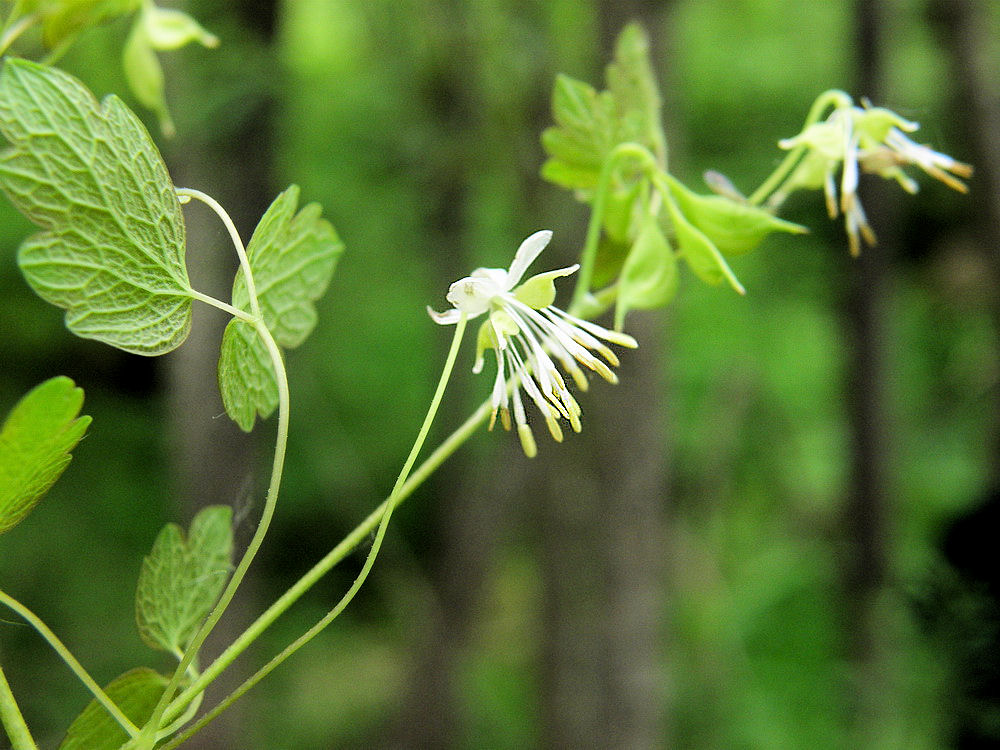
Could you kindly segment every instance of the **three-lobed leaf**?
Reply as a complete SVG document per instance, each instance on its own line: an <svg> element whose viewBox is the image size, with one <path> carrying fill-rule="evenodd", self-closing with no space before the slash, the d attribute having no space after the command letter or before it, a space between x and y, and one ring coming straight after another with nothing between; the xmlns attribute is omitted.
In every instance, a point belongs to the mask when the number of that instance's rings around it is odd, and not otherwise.
<svg viewBox="0 0 1000 750"><path fill-rule="evenodd" d="M103 689L106 694L135 726L141 726L149 720L168 682L164 676L148 668L142 667L128 671L115 679ZM130 737L104 707L95 699L90 702L71 724L58 750L118 750L126 745Z"/></svg>
<svg viewBox="0 0 1000 750"><path fill-rule="evenodd" d="M228 506L209 506L200 511L193 520L186 538L180 527L172 523L165 525L157 538L149 555L144 559L136 591L136 620L141 637L151 647L170 652L180 657L220 594L230 574L233 542L232 535L232 511Z"/></svg>
<svg viewBox="0 0 1000 750"><path fill-rule="evenodd" d="M314 302L326 291L343 246L332 225L321 217L321 208L317 203L308 204L296 213L299 197L299 187L292 185L277 197L262 217L248 245L247 253L263 320L278 344L289 349L300 345L314 328L317 318ZM228 414L245 431L252 429L257 414L267 418L277 405L278 393L271 358L253 326L243 320L233 319L224 334L219 363L219 380L224 404ZM238 272L234 283L232 299L235 307L250 312L250 299L244 275Z"/></svg>
<svg viewBox="0 0 1000 750"><path fill-rule="evenodd" d="M614 60L608 66L606 72L607 90L598 92L590 85L563 75L557 76L552 99L552 110L555 126L543 131L541 140L549 159L543 164L541 173L544 178L560 186L580 191L582 197L589 199L591 191L597 186L603 164L615 147L622 143L631 142L644 146L661 162L667 157L660 116L660 95L649 59L649 43L640 25L630 24L623 29L617 40Z"/></svg>
<svg viewBox="0 0 1000 750"><path fill-rule="evenodd" d="M8 58L0 75L0 130L13 147L0 154L0 185L18 209L44 230L23 242L17 259L28 282L42 298L66 310L66 326L80 337L100 340L127 351L147 355L163 354L179 345L189 333L192 294L184 263L185 235L180 206L163 160L140 120L113 94L100 105L83 84L64 72L22 60Z"/></svg>
<svg viewBox="0 0 1000 750"><path fill-rule="evenodd" d="M71 460L70 452L82 437L91 420L89 416L78 416L83 400L83 391L68 378L59 376L38 385L22 398L9 414L0 431L0 533L9 530L25 517L60 476Z"/></svg>

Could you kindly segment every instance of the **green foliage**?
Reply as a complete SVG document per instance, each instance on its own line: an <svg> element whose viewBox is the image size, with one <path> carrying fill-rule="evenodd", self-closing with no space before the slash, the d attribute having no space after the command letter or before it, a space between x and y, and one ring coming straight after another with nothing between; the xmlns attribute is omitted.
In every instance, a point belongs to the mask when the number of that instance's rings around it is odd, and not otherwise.
<svg viewBox="0 0 1000 750"><path fill-rule="evenodd" d="M150 647L174 653L179 658L218 598L229 576L233 547L231 507L227 506L210 506L201 510L192 521L187 538L179 526L172 523L165 525L157 538L149 555L144 559L137 587L135 601L137 625L142 638Z"/></svg>
<svg viewBox="0 0 1000 750"><path fill-rule="evenodd" d="M15 405L0 430L0 533L7 531L23 519L60 476L71 460L70 452L84 434L91 420L89 416L77 417L83 402L83 392L67 377L55 377L35 387Z"/></svg>
<svg viewBox="0 0 1000 750"><path fill-rule="evenodd" d="M155 356L172 350L186 338L190 327L191 292L184 263L184 226L178 201L161 156L140 121L116 96L108 96L101 107L81 82L63 72L22 60L7 60L0 78L0 130L14 146L0 156L0 184L15 205L45 231L29 237L21 246L18 262L30 285L46 300L66 310L66 325L80 337L96 339L133 353Z"/></svg>
<svg viewBox="0 0 1000 750"><path fill-rule="evenodd" d="M565 75L557 77L552 99L552 111L556 125L542 132L542 143L549 157L540 170L543 177L557 185L579 191L579 196L589 199L598 184L603 166L615 147L622 143L633 142L646 147L662 162L667 154L660 119L660 96L649 60L647 37L639 25L629 24L618 36L614 60L606 70L607 90L599 92L589 85Z"/></svg>
<svg viewBox="0 0 1000 750"><path fill-rule="evenodd" d="M166 678L153 670L144 667L131 670L119 676L103 689L106 694L135 725L140 726L149 719L167 683ZM71 724L59 750L118 750L126 745L129 739L127 734L101 704L95 699L90 702Z"/></svg>
<svg viewBox="0 0 1000 750"><path fill-rule="evenodd" d="M40 17L44 44L53 49L67 46L82 31L115 17L129 14L138 8L142 0L73 0L55 3L51 0L32 0L25 4L24 13L35 13Z"/></svg>
<svg viewBox="0 0 1000 750"><path fill-rule="evenodd" d="M300 188L293 185L278 196L261 219L248 246L247 251L262 317L277 343L286 348L294 348L302 343L315 326L316 314L314 303L326 290L343 246L332 225L320 217L321 207L314 203L305 206L296 214ZM235 318L228 325L224 335L219 363L219 383L227 413L245 432L252 429L257 414L266 419L277 405L278 396L271 358L253 326ZM234 282L232 300L235 307L250 312L251 305L244 275L239 272Z"/></svg>

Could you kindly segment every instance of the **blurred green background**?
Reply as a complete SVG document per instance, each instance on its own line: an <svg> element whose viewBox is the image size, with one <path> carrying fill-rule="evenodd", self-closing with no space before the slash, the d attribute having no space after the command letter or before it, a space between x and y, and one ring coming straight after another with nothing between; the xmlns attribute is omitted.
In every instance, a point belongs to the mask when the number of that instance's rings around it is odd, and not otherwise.
<svg viewBox="0 0 1000 750"><path fill-rule="evenodd" d="M840 222L828 221L820 194L794 196L783 215L813 229L807 237L778 236L732 264L748 296L685 279L669 311L632 313L626 325L642 346L625 354L617 388L598 381L582 398L584 432L557 446L539 434L539 457L529 463L509 434L480 432L399 510L366 588L339 620L196 740L191 747L300 749L393 747L972 748L1000 742L997 581L989 576L998 511L998 105L1000 6L988 0L805 3L786 0L619 2L612 0L368 0L202 1L183 6L223 40L218 50L186 49L163 56L177 137L160 143L175 183L213 194L233 215L246 239L271 199L291 181L321 205L347 245L312 338L288 357L293 401L288 466L277 517L258 563L206 659L362 519L388 493L429 400L451 335L428 320L425 304L443 310L446 285L478 266L506 266L520 240L541 227L556 230L545 268L573 262L583 242L586 208L538 177L551 88L558 71L600 85L614 35L633 16L648 28L662 88L673 172L700 191L702 170L719 169L748 193L776 166L778 139L796 134L815 95L837 86L923 123L916 138L977 167L967 197L925 178L916 197L863 184L879 246L852 261ZM46 620L100 682L138 665L172 666L141 643L133 625L132 596L141 560L164 521L186 524L204 503L233 504L244 544L260 511L269 468L273 419L247 439L227 422L213 380L222 315L199 308L191 341L155 362L70 336L59 312L33 295L16 271L15 248L32 229L4 200L0 205L0 410L45 378L64 373L84 388L93 424L66 474L26 522L0 540L0 584ZM39 638L10 614L0 614L0 661L40 744L52 748L89 697ZM332 607L361 566L363 548L306 596L233 668L235 685ZM235 263L224 230L206 209L187 207L191 276L198 287L225 297ZM86 34L61 63L98 93L126 93L117 58L128 24L117 22ZM471 344L430 439L439 442L488 394L490 379L471 375Z"/></svg>

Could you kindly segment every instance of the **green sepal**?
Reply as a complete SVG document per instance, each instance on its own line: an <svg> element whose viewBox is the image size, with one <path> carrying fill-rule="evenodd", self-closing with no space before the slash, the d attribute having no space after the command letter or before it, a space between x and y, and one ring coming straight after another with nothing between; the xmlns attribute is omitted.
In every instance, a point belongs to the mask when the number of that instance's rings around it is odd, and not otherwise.
<svg viewBox="0 0 1000 750"><path fill-rule="evenodd" d="M122 51L122 63L128 85L137 100L157 117L160 128L163 134L169 137L175 133L175 128L166 102L164 74L161 64L150 41L141 13L135 20Z"/></svg>
<svg viewBox="0 0 1000 750"><path fill-rule="evenodd" d="M145 666L123 673L102 689L134 725L141 726L149 720L168 682L166 677ZM95 698L84 709L71 724L58 750L118 750L128 746L129 738L127 733Z"/></svg>
<svg viewBox="0 0 1000 750"><path fill-rule="evenodd" d="M46 381L29 391L12 409L0 430L0 534L5 532L22 521L55 482L71 461L70 452L82 437L91 421L89 416L77 416L83 404L83 391L68 378L59 376Z"/></svg>
<svg viewBox="0 0 1000 750"><path fill-rule="evenodd" d="M615 313L615 329L621 331L626 313L632 309L649 309L667 305L675 295L678 283L677 263L674 251L663 234L655 217L648 214L625 261L620 275Z"/></svg>
<svg viewBox="0 0 1000 750"><path fill-rule="evenodd" d="M555 300L556 294L554 279L569 275L575 272L576 266L544 272L533 276L517 287L513 292L515 298L534 309L539 310L552 305Z"/></svg>
<svg viewBox="0 0 1000 750"><path fill-rule="evenodd" d="M616 185L609 190L605 196L604 211L602 221L605 233L615 243L628 244L633 237L633 225L638 212L637 207L642 205L641 199L643 195L644 181L640 180L635 180L628 183Z"/></svg>
<svg viewBox="0 0 1000 750"><path fill-rule="evenodd" d="M745 294L745 290L735 276L722 255L709 238L685 218L671 197L667 196L665 200L673 227L675 238L681 254L695 274L708 284L717 285L726 280L739 294Z"/></svg>
<svg viewBox="0 0 1000 750"><path fill-rule="evenodd" d="M230 575L233 543L232 526L232 512L230 506L208 506L200 511L192 521L186 539L181 527L172 523L166 524L157 537L150 553L143 562L136 590L135 605L137 627L144 642L153 648L170 652L180 658L204 619L209 614Z"/></svg>
<svg viewBox="0 0 1000 750"><path fill-rule="evenodd" d="M23 242L17 260L28 283L43 299L66 310L66 326L78 336L99 340L129 352L151 356L165 353L181 345L190 330L192 294L184 262L185 232L180 205L163 160L141 122L116 96L107 96L100 105L82 83L60 70L17 59L7 59L0 75L0 130L13 146L0 154L0 185L20 211L43 229Z"/></svg>
<svg viewBox="0 0 1000 750"><path fill-rule="evenodd" d="M664 177L677 206L687 220L709 239L718 251L727 255L743 254L755 248L771 232L779 231L800 234L809 231L804 226L778 218L764 209L719 195L704 195L696 194L670 175L663 173Z"/></svg>
<svg viewBox="0 0 1000 750"><path fill-rule="evenodd" d="M196 20L186 13L172 8L161 8L148 2L140 15L151 47L161 51L174 50L193 42L196 42L207 48L213 48L219 45L219 39L201 26Z"/></svg>

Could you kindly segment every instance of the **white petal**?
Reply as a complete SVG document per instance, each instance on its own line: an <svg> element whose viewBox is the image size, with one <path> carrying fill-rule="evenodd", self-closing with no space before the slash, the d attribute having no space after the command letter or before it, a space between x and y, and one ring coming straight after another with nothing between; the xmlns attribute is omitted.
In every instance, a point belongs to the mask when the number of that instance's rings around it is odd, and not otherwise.
<svg viewBox="0 0 1000 750"><path fill-rule="evenodd" d="M506 287L507 291L511 290L520 280L526 270L551 240L552 234L551 230L542 230L533 234L523 241L517 251L507 274Z"/></svg>
<svg viewBox="0 0 1000 750"><path fill-rule="evenodd" d="M432 319L437 323L443 325L448 325L457 323L462 314L460 310L456 309L450 309L443 312L437 312L428 306L426 309Z"/></svg>

